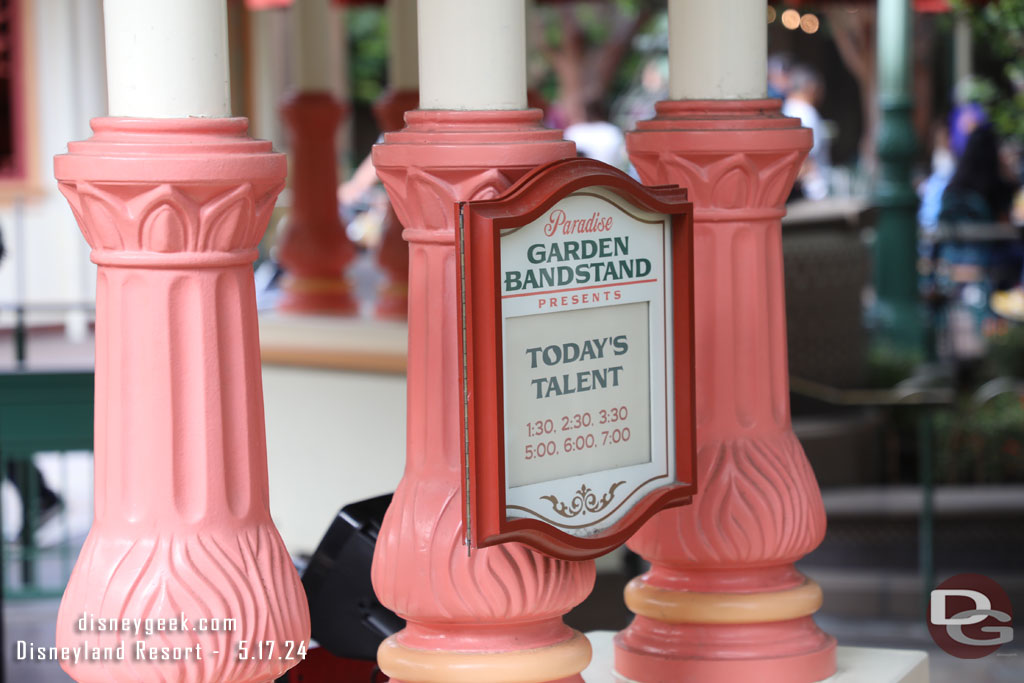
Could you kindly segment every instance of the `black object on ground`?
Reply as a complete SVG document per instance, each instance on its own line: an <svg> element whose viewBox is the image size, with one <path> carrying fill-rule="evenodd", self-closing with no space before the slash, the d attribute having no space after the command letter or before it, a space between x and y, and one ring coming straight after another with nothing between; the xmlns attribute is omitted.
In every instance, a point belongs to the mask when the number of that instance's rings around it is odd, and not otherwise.
<svg viewBox="0 0 1024 683"><path fill-rule="evenodd" d="M310 608L313 639L335 656L352 659L375 660L378 646L387 637L404 627L405 621L379 603L373 591L370 575L373 552L383 517L393 497L389 494L345 506L339 513L318 546L302 577Z"/></svg>

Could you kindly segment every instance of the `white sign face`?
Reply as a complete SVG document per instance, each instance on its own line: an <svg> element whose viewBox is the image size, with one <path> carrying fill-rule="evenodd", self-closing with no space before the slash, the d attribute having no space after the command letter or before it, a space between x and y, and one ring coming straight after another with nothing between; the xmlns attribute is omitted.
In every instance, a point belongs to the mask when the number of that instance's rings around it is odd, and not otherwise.
<svg viewBox="0 0 1024 683"><path fill-rule="evenodd" d="M507 518L537 518L576 536L587 536L605 531L625 515L631 502L662 486L675 483L675 466L672 382L670 216L643 211L604 189L591 187L566 196L533 223L503 233L500 239L504 406L505 490Z"/></svg>

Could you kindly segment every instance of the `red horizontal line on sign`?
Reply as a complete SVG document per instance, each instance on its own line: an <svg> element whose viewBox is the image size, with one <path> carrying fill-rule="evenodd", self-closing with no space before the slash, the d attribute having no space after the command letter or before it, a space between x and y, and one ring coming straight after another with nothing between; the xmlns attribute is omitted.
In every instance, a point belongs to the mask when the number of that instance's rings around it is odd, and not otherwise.
<svg viewBox="0 0 1024 683"><path fill-rule="evenodd" d="M529 296L536 296L556 294L567 292L586 290L611 287L619 287L628 285L657 282L658 278L649 279L634 281L596 285L556 290L552 290L524 293L503 295L501 299Z"/></svg>

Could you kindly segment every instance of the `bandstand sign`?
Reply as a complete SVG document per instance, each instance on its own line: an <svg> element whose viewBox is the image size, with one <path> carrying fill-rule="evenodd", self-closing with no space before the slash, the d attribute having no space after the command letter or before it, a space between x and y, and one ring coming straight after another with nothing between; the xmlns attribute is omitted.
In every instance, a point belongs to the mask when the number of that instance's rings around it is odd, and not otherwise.
<svg viewBox="0 0 1024 683"><path fill-rule="evenodd" d="M497 199L457 203L457 275L464 468L463 502L467 544L472 549L515 540L562 559L583 559L598 556L622 544L656 511L690 502L695 489L693 266L692 205L686 201L686 191L675 186L645 187L609 165L585 159L568 159L534 169Z"/></svg>

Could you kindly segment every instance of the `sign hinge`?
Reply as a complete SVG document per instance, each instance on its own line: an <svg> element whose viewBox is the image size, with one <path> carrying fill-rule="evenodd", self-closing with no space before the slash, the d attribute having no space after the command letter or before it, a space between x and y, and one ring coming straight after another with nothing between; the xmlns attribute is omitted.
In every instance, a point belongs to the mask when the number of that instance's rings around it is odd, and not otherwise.
<svg viewBox="0 0 1024 683"><path fill-rule="evenodd" d="M458 242L459 272L461 295L459 304L461 309L461 335L463 410L464 417L463 421L464 441L463 445L464 499L466 508L465 515L465 543L467 547L467 555L471 555L472 543L471 527L472 521L471 495L469 427L468 349L466 319L465 242L465 203L459 203L458 218Z"/></svg>

